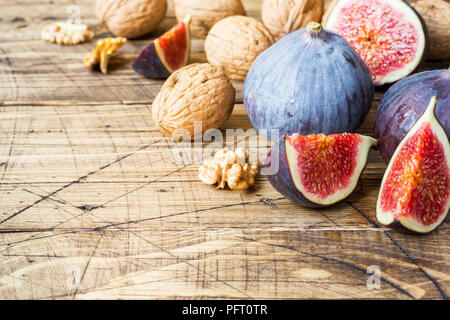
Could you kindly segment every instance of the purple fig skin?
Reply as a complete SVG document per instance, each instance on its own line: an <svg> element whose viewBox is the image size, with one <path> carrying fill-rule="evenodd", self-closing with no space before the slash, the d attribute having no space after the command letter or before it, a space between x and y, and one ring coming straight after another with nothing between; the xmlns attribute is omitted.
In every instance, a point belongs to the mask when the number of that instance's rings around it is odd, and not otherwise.
<svg viewBox="0 0 450 320"><path fill-rule="evenodd" d="M291 174L287 157L286 146L286 141L287 135L284 135L276 142L269 152L266 159L263 167L268 168L272 167L272 162L278 161L278 171L272 175L265 175L269 182L277 191L290 200L302 206L312 208L322 208L329 207L345 199L349 196L356 190L359 183L359 180L368 162L368 156L358 177L358 184L354 185L350 193L344 198L330 204L322 204L310 201L296 187Z"/></svg>
<svg viewBox="0 0 450 320"><path fill-rule="evenodd" d="M165 79L169 77L170 73L163 64L161 60L156 51L154 42L152 42L143 50L137 58L132 65L132 69L138 73L146 77L156 79Z"/></svg>
<svg viewBox="0 0 450 320"><path fill-rule="evenodd" d="M450 70L443 69L439 70L427 71L408 76L395 84L386 92L378 106L375 117L374 136L378 141L379 150L386 161L390 159L394 153L397 147L427 107L432 96L436 96L438 101L436 106L435 113L438 120L444 129L448 137L450 137Z"/></svg>
<svg viewBox="0 0 450 320"><path fill-rule="evenodd" d="M267 178L271 185L280 193L287 198L302 206L313 208L321 208L325 207L325 206L314 203L306 199L297 189L294 183L290 174L289 166L286 153L285 144L286 136L282 136L269 152L266 159L265 166L270 167L272 161L278 158L279 164L279 168L277 173L273 175L266 175Z"/></svg>
<svg viewBox="0 0 450 320"><path fill-rule="evenodd" d="M243 101L252 125L260 132L275 142L282 136L297 133L303 135L323 133L328 135L333 133L354 132L360 127L372 105L374 94L374 88L372 78L366 65L345 39L333 32L323 29L319 31L301 29L287 35L260 54L252 65L244 84L243 93Z"/></svg>

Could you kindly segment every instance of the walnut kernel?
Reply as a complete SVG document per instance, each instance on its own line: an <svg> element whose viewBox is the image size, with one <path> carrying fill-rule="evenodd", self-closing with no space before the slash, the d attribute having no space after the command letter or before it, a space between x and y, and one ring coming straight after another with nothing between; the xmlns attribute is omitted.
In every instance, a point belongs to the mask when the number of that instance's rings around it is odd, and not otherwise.
<svg viewBox="0 0 450 320"><path fill-rule="evenodd" d="M233 190L246 190L254 184L256 176L258 172L258 165L246 163L248 160L249 156L248 152L240 148L236 149L234 152L227 148L225 148L216 152L214 158L205 160L199 168L199 176L200 180L207 184L218 184L218 188L224 189L226 185Z"/></svg>
<svg viewBox="0 0 450 320"><path fill-rule="evenodd" d="M122 37L115 38L106 38L97 40L96 49L90 52L86 58L85 56L84 63L85 67L92 68L99 65L101 72L105 74L107 73L107 68L110 58L114 52L118 50L121 46L127 42L127 39Z"/></svg>
<svg viewBox="0 0 450 320"><path fill-rule="evenodd" d="M61 23L52 23L44 27L41 33L41 39L47 42L60 44L67 45L75 45L89 40L93 38L94 34L87 26L83 24Z"/></svg>
<svg viewBox="0 0 450 320"><path fill-rule="evenodd" d="M246 163L244 164L233 164L227 173L227 183L230 189L237 190L245 190L254 184L256 175L258 171L258 167L257 164L250 164Z"/></svg>

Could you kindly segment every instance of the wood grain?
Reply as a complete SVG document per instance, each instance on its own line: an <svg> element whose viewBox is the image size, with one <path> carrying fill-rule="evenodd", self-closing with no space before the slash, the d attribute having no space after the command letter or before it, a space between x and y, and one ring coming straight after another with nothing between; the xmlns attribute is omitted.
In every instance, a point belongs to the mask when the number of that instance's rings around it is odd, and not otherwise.
<svg viewBox="0 0 450 320"><path fill-rule="evenodd" d="M259 176L254 188L246 192L219 190L198 181L196 163L174 164L172 151L177 144L158 132L152 122L150 105L163 82L141 78L129 69L129 64L148 42L175 22L172 7L166 19L156 32L148 37L129 42L112 62L111 74L106 76L84 69L80 62L94 42L72 47L64 47L43 43L39 38L40 29L46 23L67 18L66 7L71 4L81 5L83 22L99 25L92 13L92 1L7 1L0 2L0 299L243 299L340 298L446 299L450 291L449 256L450 231L448 219L433 233L423 236L408 235L380 227L375 220L375 201L385 165L378 152L374 150L357 191L345 201L329 208L316 210L302 208L288 201L274 190L263 176ZM223 128L250 129L251 125L242 104L242 82L233 82L238 91L235 110ZM381 288L371 290L367 288L367 266L379 266L382 275ZM371 136L376 106L384 91L378 91L375 103L359 132ZM193 39L193 61L204 61L203 40ZM248 14L259 17L259 0L244 1ZM271 144L263 139L256 148L258 152L265 153ZM441 68L449 64L428 62L423 69Z"/></svg>

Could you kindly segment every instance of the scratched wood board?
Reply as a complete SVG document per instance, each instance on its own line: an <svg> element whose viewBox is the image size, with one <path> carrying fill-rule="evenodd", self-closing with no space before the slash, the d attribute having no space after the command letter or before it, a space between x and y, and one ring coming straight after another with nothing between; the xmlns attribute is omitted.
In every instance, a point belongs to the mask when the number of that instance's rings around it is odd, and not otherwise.
<svg viewBox="0 0 450 320"><path fill-rule="evenodd" d="M198 181L196 163L175 163L172 152L176 144L156 130L151 117L151 103L164 82L145 79L128 68L134 58L147 43L175 23L174 13L171 5L163 24L150 36L128 42L111 62L111 72L107 76L83 68L81 62L95 42L66 47L44 43L39 38L40 29L48 22L66 20L68 5L80 5L83 23L93 25L99 37L108 35L93 15L92 1L5 0L0 3L0 299L251 299L344 298L443 299L450 294L449 256L450 231L448 219L435 231L425 236L407 235L379 226L375 218L375 201L386 165L377 151L371 151L369 162L355 193L346 200L329 208L316 210L299 207L277 193L263 176L258 176L254 189L244 192L219 190ZM242 82L234 81L237 92L235 110L223 128L250 129L251 125L242 104ZM369 266L378 266L381 272L381 288L369 290L367 286ZM374 106L359 132L371 136L376 106L384 91L377 91ZM192 61L205 61L202 40L193 38ZM253 0L244 2L249 15L260 17L260 2ZM445 68L449 63L427 62L423 69ZM262 141L258 151L266 152L271 143Z"/></svg>

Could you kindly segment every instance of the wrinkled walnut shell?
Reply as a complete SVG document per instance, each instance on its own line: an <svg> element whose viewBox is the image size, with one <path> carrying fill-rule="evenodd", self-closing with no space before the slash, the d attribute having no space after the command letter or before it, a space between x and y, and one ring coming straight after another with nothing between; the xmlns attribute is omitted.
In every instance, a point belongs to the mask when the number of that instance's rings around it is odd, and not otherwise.
<svg viewBox="0 0 450 320"><path fill-rule="evenodd" d="M429 32L430 42L430 49L428 57L429 59L444 60L450 60L450 4L448 1L438 0L422 0L411 4L419 13L425 21Z"/></svg>
<svg viewBox="0 0 450 320"><path fill-rule="evenodd" d="M321 20L323 13L323 0L264 0L262 6L262 21L272 34L276 40L278 40L287 34L300 29L305 28L308 23L312 21L318 22Z"/></svg>
<svg viewBox="0 0 450 320"><path fill-rule="evenodd" d="M196 63L184 67L174 72L166 81L154 101L152 107L152 116L156 126L160 131L167 135L177 138L181 137L185 139L189 138L194 140L194 134L199 134L194 131L194 126L196 121L202 121L202 133L209 129L218 128L228 119L232 112L234 106L235 90L230 81L222 69L207 63ZM188 137L180 132L183 130L190 135Z"/></svg>
<svg viewBox="0 0 450 320"><path fill-rule="evenodd" d="M326 24L326 22L331 12L338 1L339 0L324 0L324 12L321 23L324 27Z"/></svg>
<svg viewBox="0 0 450 320"><path fill-rule="evenodd" d="M274 40L270 32L261 22L254 18L243 16L233 16L224 19L215 24L208 34L205 43L205 50L207 58L210 63L224 68L225 72L230 79L237 80L244 80L251 66L258 55L263 51L273 44Z"/></svg>
<svg viewBox="0 0 450 320"><path fill-rule="evenodd" d="M246 15L245 10L242 4L241 0L211 0L207 1L191 0L174 0L175 10L176 16L178 21L182 21L186 15L191 15L192 19L190 30L192 35L204 39L207 35L209 31L215 23L227 17L235 15Z"/></svg>
<svg viewBox="0 0 450 320"><path fill-rule="evenodd" d="M167 8L167 0L96 0L95 13L97 18L101 19L108 30L117 36L120 36L128 38L135 38L150 32L154 30L161 22L165 16Z"/></svg>

